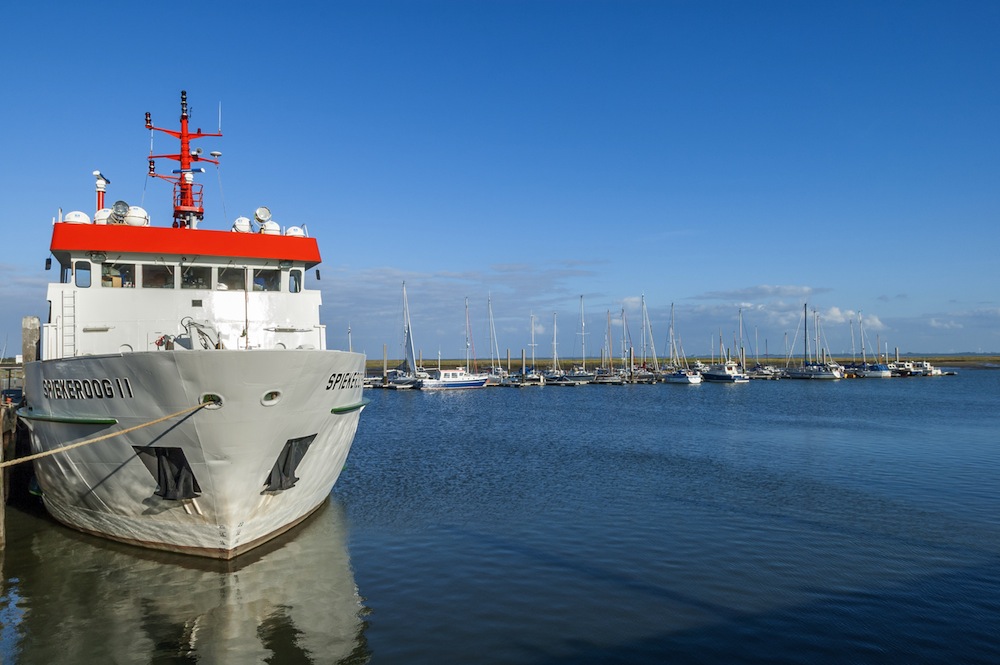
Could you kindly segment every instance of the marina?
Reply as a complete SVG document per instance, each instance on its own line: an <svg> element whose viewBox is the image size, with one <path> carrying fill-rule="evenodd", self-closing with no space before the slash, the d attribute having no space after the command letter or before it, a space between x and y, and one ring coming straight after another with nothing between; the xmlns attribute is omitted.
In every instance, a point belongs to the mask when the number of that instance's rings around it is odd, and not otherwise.
<svg viewBox="0 0 1000 665"><path fill-rule="evenodd" d="M513 362L509 348L503 361L494 324L492 298L489 302L490 360L481 371L475 355L469 320L469 302L465 301L465 359L442 359L439 352L435 368L427 368L415 345L405 281L402 286L403 319L401 360L389 360L387 345L383 345L381 364L368 360L364 381L365 388L410 389L455 389L490 386L517 387L548 385L554 387L573 387L590 384L611 385L667 383L699 386L702 382L743 384L755 380L799 379L827 380L955 375L956 369L942 370L928 360L901 356L897 348L894 360L889 360L888 348L883 352L871 348L872 363L868 361L868 347L860 312L858 318L861 347L861 360L853 352L850 358L837 359L828 351L817 311L810 315L807 303L803 304L801 324L802 354L799 358L789 351L781 358L765 356L750 367L744 339L742 308L738 310L739 332L731 349L724 346L720 330L718 356L688 359L674 328L674 307L671 303L667 346L669 355L662 364L657 356L645 298L640 299L641 329L637 341L629 333L625 308L620 313L621 336L618 348L621 357L616 359L611 313L607 311L607 328L599 362L591 361L589 370L585 341L586 319L582 295L580 299L580 332L582 357L561 359L558 350L558 315L553 312L551 357L547 360L535 357L535 315L531 314L531 364L526 349L520 349L520 363ZM854 346L853 319L851 319L851 339ZM814 322L811 335L809 320Z"/></svg>
<svg viewBox="0 0 1000 665"><path fill-rule="evenodd" d="M758 365L746 368L735 361L711 364L695 359L690 367L672 363L665 364L655 371L647 367L637 366L613 369L599 368L585 379L575 379L572 374L530 367L523 363L519 365L507 364L504 374L507 380L495 383L475 381L475 387L520 387L524 385L552 386L579 385L620 385L666 383L696 385L706 382L713 383L747 383L760 380L797 379L809 378L816 379L904 378L954 376L960 372L958 367L939 368L926 360L902 360L887 363L856 365L848 361L829 360L832 369L817 365L787 366L774 364ZM365 388L385 388L394 389L417 387L419 382L400 377L396 370L383 369L395 360L376 364L368 363L364 384ZM478 375L473 364L473 375L467 371L465 361L452 359L440 361L442 366L466 378ZM979 361L960 357L951 362L970 362L973 367L989 365L989 357ZM427 370L418 364L420 374L443 371L438 369Z"/></svg>

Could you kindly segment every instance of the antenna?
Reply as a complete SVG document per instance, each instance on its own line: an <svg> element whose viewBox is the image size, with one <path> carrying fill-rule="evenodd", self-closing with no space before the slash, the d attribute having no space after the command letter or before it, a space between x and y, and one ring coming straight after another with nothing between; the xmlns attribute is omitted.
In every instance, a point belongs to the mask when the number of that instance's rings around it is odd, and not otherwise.
<svg viewBox="0 0 1000 665"><path fill-rule="evenodd" d="M218 131L221 135L222 108L222 104L220 100L219 104L218 117Z"/></svg>
<svg viewBox="0 0 1000 665"><path fill-rule="evenodd" d="M180 141L180 151L176 154L152 154L152 137L149 159L149 176L164 179L174 184L174 228L188 228L195 229L204 216L204 209L202 205L202 185L194 183L194 174L204 172L203 168L191 166L193 162L207 161L218 166L217 156L213 155L211 159L203 157L203 150L191 147L191 141L207 137L221 136L221 131L217 134L204 133L199 129L194 132L189 131L189 122L190 116L186 92L181 90L181 103L180 130L170 130L154 126L151 119L151 114L147 112L145 116L145 125L147 129L164 132ZM172 171L169 175L155 173L155 163L156 159L169 159L179 162L179 168Z"/></svg>

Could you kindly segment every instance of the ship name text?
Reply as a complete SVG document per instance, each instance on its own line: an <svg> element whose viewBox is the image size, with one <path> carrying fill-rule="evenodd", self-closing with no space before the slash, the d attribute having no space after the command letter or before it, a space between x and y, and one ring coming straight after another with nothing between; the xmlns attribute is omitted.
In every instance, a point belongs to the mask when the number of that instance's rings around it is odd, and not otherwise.
<svg viewBox="0 0 1000 665"><path fill-rule="evenodd" d="M345 373L335 373L331 375L326 386L326 390L345 389L349 389L358 388L363 386L363 374L360 372L347 372Z"/></svg>
<svg viewBox="0 0 1000 665"><path fill-rule="evenodd" d="M49 379L42 380L43 396L48 399L109 399L120 398L129 399L134 397L130 381L126 376L119 378Z"/></svg>

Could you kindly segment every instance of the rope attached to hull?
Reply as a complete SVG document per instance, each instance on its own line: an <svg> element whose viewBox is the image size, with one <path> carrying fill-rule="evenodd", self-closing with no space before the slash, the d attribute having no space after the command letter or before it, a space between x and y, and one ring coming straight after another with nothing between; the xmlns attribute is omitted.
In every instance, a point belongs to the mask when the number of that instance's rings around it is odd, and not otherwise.
<svg viewBox="0 0 1000 665"><path fill-rule="evenodd" d="M197 411L213 403L209 401L202 403L145 423L76 443L0 463L0 469L8 467L25 462L31 461L67 451L125 434L180 416Z"/></svg>

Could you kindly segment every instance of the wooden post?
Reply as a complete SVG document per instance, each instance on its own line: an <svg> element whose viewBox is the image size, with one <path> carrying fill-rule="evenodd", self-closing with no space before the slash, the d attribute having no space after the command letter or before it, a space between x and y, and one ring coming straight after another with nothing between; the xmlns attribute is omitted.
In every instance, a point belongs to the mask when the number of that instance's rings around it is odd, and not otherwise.
<svg viewBox="0 0 1000 665"><path fill-rule="evenodd" d="M0 404L0 464L4 461L9 442L13 448L16 426L16 419L14 411L14 405ZM6 533L5 522L7 495L7 488L6 477L8 473L7 469L0 469L0 551L5 548Z"/></svg>

